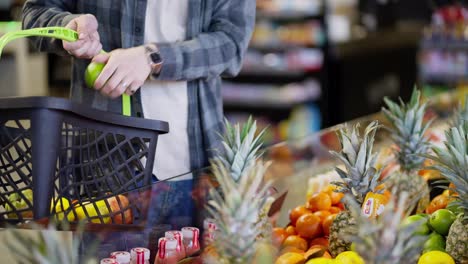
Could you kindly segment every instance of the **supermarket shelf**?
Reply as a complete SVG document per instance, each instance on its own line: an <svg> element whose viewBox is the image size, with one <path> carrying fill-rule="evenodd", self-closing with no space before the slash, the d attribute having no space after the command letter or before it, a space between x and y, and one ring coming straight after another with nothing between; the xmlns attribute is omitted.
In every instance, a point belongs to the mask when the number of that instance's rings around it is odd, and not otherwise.
<svg viewBox="0 0 468 264"><path fill-rule="evenodd" d="M262 44L252 43L249 45L249 49L252 49L262 51L288 51L292 49L303 49L307 48L312 49L317 49L321 48L323 44L322 43L310 44L281 44L283 43L277 44Z"/></svg>
<svg viewBox="0 0 468 264"><path fill-rule="evenodd" d="M429 40L427 39L422 41L421 46L422 49L433 49L454 50L459 51L464 50L468 50L468 41L464 40L447 40L449 39L441 40Z"/></svg>
<svg viewBox="0 0 468 264"><path fill-rule="evenodd" d="M263 19L284 20L295 20L316 19L321 19L323 15L319 12L314 12L299 10L287 10L283 11L257 11L257 19Z"/></svg>
<svg viewBox="0 0 468 264"><path fill-rule="evenodd" d="M468 76L462 76L464 77L458 76L442 75L438 75L424 76L425 75L421 76L421 80L423 83L430 84L438 84L436 85L443 84L450 84L454 85L462 83L468 83Z"/></svg>
<svg viewBox="0 0 468 264"><path fill-rule="evenodd" d="M290 102L285 102L263 101L265 100L257 101L234 100L228 99L224 99L223 103L226 108L236 108L263 109L284 110L288 110L299 105L304 104L311 101L306 100Z"/></svg>
<svg viewBox="0 0 468 264"><path fill-rule="evenodd" d="M266 67L264 68L245 68L240 72L239 76L248 76L269 77L273 76L275 77L294 78L298 78L303 77L308 74L315 73L319 73L321 69L320 67L316 69L310 70L281 70L272 68L268 68Z"/></svg>

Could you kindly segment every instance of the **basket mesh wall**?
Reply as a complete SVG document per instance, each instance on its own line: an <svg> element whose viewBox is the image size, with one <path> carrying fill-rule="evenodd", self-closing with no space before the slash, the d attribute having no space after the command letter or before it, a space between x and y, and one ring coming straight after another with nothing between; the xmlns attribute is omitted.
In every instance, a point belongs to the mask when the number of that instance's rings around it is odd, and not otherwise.
<svg viewBox="0 0 468 264"><path fill-rule="evenodd" d="M157 137L157 133L138 133L138 129L122 127L79 119L71 115L64 114L60 126L60 137L53 140L59 141L57 155L46 158L56 164L56 169L49 181L53 184L52 193L33 193L45 197L42 201L50 201L50 214L55 215L57 219L70 221L87 220L94 223L137 224L145 220L148 206L150 191L152 165ZM19 222L34 218L32 192L34 181L47 181L43 174L33 179L34 160L32 149L39 144L32 141L32 133L38 133L27 118L15 120L4 120L0 120L0 222Z"/></svg>
<svg viewBox="0 0 468 264"><path fill-rule="evenodd" d="M149 152L148 146L150 138L128 137L121 134L99 131L95 129L78 127L64 122L62 130L62 139L58 164L58 169L55 179L54 203L56 212L65 210L71 219L89 219L95 223L133 223L133 220L140 220L144 217L140 214L146 205L138 204L135 199L145 193L140 189L150 183L144 169ZM66 206L59 202L61 198L65 198L74 205L68 211ZM125 192L125 196L115 196Z"/></svg>
<svg viewBox="0 0 468 264"><path fill-rule="evenodd" d="M1 205L0 212L0 219L8 219L14 221L19 221L32 218L32 193L31 189L32 183L32 166L31 141L29 135L30 124L29 120L10 120L0 124L0 176L0 201Z"/></svg>

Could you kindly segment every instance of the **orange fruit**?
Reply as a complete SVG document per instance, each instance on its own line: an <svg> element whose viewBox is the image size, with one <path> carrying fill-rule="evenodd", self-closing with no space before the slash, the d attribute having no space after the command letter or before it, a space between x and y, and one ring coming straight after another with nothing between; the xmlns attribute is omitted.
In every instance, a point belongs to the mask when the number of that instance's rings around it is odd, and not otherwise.
<svg viewBox="0 0 468 264"><path fill-rule="evenodd" d="M331 215L331 212L329 211L325 211L321 210L323 211L317 211L313 213L315 215L319 217L322 222L327 216Z"/></svg>
<svg viewBox="0 0 468 264"><path fill-rule="evenodd" d="M436 211L440 209L443 209L447 207L450 198L442 194L437 196L430 202L430 203L426 209L426 213L429 214L431 214Z"/></svg>
<svg viewBox="0 0 468 264"><path fill-rule="evenodd" d="M329 194L333 192L335 190L336 190L337 187L335 185L329 184L331 185L328 185L324 188L323 188L322 192L328 193Z"/></svg>
<svg viewBox="0 0 468 264"><path fill-rule="evenodd" d="M330 232L330 228L336 216L336 214L329 215L331 216L326 217L324 221L322 221L322 228L325 236L329 236Z"/></svg>
<svg viewBox="0 0 468 264"><path fill-rule="evenodd" d="M345 207L343 203L340 203L335 206L338 207L340 210L341 208L341 211L345 210Z"/></svg>
<svg viewBox="0 0 468 264"><path fill-rule="evenodd" d="M322 257L329 259L333 259L332 258L331 254L327 251L325 251L324 255Z"/></svg>
<svg viewBox="0 0 468 264"><path fill-rule="evenodd" d="M305 214L300 217L297 221L296 226L296 230L299 236L306 238L314 238L318 236L322 233L321 226L321 221L319 217L313 214Z"/></svg>
<svg viewBox="0 0 468 264"><path fill-rule="evenodd" d="M308 213L311 213L311 211L304 206L298 206L291 210L291 211L289 215L290 223L291 225L295 226L296 224L297 219L301 216Z"/></svg>
<svg viewBox="0 0 468 264"><path fill-rule="evenodd" d="M336 206L332 206L331 208L330 206L329 212L332 214L336 214L342 211L342 209L340 209L340 208Z"/></svg>
<svg viewBox="0 0 468 264"><path fill-rule="evenodd" d="M315 212L315 211L324 210L329 210L332 204L332 202L330 196L326 193L323 192L312 195L307 204L307 208Z"/></svg>
<svg viewBox="0 0 468 264"><path fill-rule="evenodd" d="M296 247L288 246L282 249L281 250L279 254L280 255L282 255L286 253L291 252L303 254L305 253L305 251L297 248Z"/></svg>
<svg viewBox="0 0 468 264"><path fill-rule="evenodd" d="M313 245L311 246L310 246L308 250L315 249L327 250L327 248L322 245Z"/></svg>
<svg viewBox="0 0 468 264"><path fill-rule="evenodd" d="M274 227L276 228L273 228L272 238L272 242L274 246L278 247L281 246L281 245L287 236L285 229L278 227Z"/></svg>
<svg viewBox="0 0 468 264"><path fill-rule="evenodd" d="M324 254L325 250L324 248L314 247L313 248L309 248L304 254L304 256L307 260L311 255L315 255L314 258L319 257L320 257Z"/></svg>
<svg viewBox="0 0 468 264"><path fill-rule="evenodd" d="M324 248L328 248L329 243L328 239L327 239L323 237L319 237L314 239L310 242L310 244L311 246L316 245L320 245L326 247Z"/></svg>
<svg viewBox="0 0 468 264"><path fill-rule="evenodd" d="M338 204L344 196L344 194L340 192L338 192L337 186L332 186L332 187L327 189L331 190L326 193L330 196L330 197L332 201L332 204Z"/></svg>
<svg viewBox="0 0 468 264"><path fill-rule="evenodd" d="M304 264L306 260L302 254L292 252L288 252L280 256L275 262L275 264Z"/></svg>
<svg viewBox="0 0 468 264"><path fill-rule="evenodd" d="M453 191L455 187L455 184L454 183L450 183L449 186L450 189L449 194L454 197L458 197L459 196L458 193L457 193Z"/></svg>
<svg viewBox="0 0 468 264"><path fill-rule="evenodd" d="M294 226L289 225L289 226L286 227L285 231L287 236L297 235L297 232Z"/></svg>
<svg viewBox="0 0 468 264"><path fill-rule="evenodd" d="M303 251L307 250L308 249L308 245L307 241L303 238L299 236L295 235L291 236L289 236L284 240L282 246L284 247L282 248L289 247L294 247Z"/></svg>

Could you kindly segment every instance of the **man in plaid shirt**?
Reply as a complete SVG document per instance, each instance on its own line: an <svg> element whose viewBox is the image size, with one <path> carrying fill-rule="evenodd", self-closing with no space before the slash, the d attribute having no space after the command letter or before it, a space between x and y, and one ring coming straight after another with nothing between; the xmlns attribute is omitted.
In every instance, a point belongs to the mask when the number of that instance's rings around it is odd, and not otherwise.
<svg viewBox="0 0 468 264"><path fill-rule="evenodd" d="M223 114L221 92L221 76L234 76L239 72L244 54L251 36L255 20L255 0L65 0L27 0L23 10L23 28L30 28L52 26L63 26L78 31L80 39L72 43L46 38L34 38L34 44L42 51L74 56L73 65L71 99L78 102L88 104L95 108L118 113L121 112L121 96L124 92L132 96L132 116L144 117L145 86L149 79L164 82L185 82L187 103L186 132L188 136L189 170L205 167L213 150L219 147L219 134L222 130ZM183 38L176 41L148 41L149 31L164 31L168 34L172 34L175 21L183 21ZM86 88L84 82L84 72L90 60L107 64L92 89ZM190 197L170 197L172 204L163 206L167 209L171 207L180 207ZM153 24L147 24L162 15L169 16L167 21L163 21ZM164 10L149 10L149 6L159 6L164 6ZM175 188L191 188L191 181L189 185L173 186ZM101 49L112 52L105 54L99 54ZM159 61L154 61L153 53L157 53ZM186 20L178 20L183 15ZM184 6L185 10L180 10L180 6ZM172 142L176 149L177 142ZM179 5L171 9L171 5Z"/></svg>

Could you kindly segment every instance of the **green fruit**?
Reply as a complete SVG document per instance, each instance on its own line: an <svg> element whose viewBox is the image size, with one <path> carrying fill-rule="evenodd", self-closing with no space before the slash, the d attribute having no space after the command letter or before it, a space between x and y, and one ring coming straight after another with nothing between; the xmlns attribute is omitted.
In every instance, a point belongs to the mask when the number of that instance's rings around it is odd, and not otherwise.
<svg viewBox="0 0 468 264"><path fill-rule="evenodd" d="M424 252L433 251L440 251L445 252L445 248L446 244L445 240L443 236L435 232L432 232L426 241L424 245Z"/></svg>
<svg viewBox="0 0 468 264"><path fill-rule="evenodd" d="M447 209L439 209L432 214L429 220L429 223L432 229L438 233L445 236L448 234L450 227L455 220L456 219L456 215L454 213Z"/></svg>
<svg viewBox="0 0 468 264"><path fill-rule="evenodd" d="M425 216L419 215L413 215L404 219L402 223L403 226L406 226L417 222L421 224L420 225L415 231L414 234L417 235L426 235L430 233L430 229L428 224L428 220Z"/></svg>
<svg viewBox="0 0 468 264"><path fill-rule="evenodd" d="M12 205L11 207L9 203L5 204L5 211L8 212L8 217L11 219L17 219L18 217L19 210L29 209L33 208L29 208L28 201L32 206L33 200L33 191L30 189L26 189L21 192L22 196L18 193L13 193L9 195L7 199ZM32 210L21 211L21 216L24 218L32 218L33 216ZM23 196L25 198L27 199L23 199Z"/></svg>
<svg viewBox="0 0 468 264"><path fill-rule="evenodd" d="M430 215L425 213L420 213L415 215L420 216L421 216L427 219L429 219Z"/></svg>
<svg viewBox="0 0 468 264"><path fill-rule="evenodd" d="M350 248L351 251L356 252L356 243L354 242L352 242Z"/></svg>
<svg viewBox="0 0 468 264"><path fill-rule="evenodd" d="M457 204L454 202L450 202L446 208L447 209L454 213L456 216L462 213L463 213L463 208L461 208L459 204Z"/></svg>
<svg viewBox="0 0 468 264"><path fill-rule="evenodd" d="M93 62L91 62L86 69L85 74L85 81L86 85L90 88L93 88L96 80L102 71L105 65L105 64Z"/></svg>

